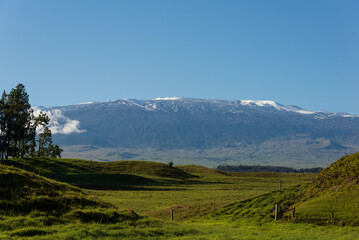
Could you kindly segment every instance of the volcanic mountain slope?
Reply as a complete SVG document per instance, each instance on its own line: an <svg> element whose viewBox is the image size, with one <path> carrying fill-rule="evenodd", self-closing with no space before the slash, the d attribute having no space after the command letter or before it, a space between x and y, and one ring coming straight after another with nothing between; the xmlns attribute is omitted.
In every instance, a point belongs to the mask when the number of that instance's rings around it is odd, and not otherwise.
<svg viewBox="0 0 359 240"><path fill-rule="evenodd" d="M41 107L35 109L46 111L52 119L52 127L56 142L65 149L64 156L103 160L133 159L144 160L152 160L165 162L171 160L183 164L193 163L216 167L219 164L256 164L281 165L299 167L314 167L327 165L335 159L346 153L350 153L359 150L357 143L359 139L359 117L353 115L306 111L294 106L287 106L271 101L190 99L174 98L161 98L153 100L141 100L127 99L104 102L80 104L61 107Z"/></svg>

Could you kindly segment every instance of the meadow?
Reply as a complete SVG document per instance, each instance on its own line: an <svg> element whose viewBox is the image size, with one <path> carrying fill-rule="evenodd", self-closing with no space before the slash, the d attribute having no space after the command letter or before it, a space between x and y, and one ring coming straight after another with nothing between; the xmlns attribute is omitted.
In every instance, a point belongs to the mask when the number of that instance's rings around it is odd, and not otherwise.
<svg viewBox="0 0 359 240"><path fill-rule="evenodd" d="M14 175L17 170L21 179L16 182L21 187L14 196L0 202L0 208L5 205L20 209L24 204L30 207L22 211L2 211L0 217L0 239L165 239L359 239L359 229L353 224L343 224L343 222L318 221L318 225L303 214L314 211L302 205L297 207L298 220L285 216L279 221L274 221L274 204L279 201L283 207L288 207L298 202L317 174L253 173L228 173L193 165L170 167L166 164L138 161L123 161L103 163L73 159L29 158L9 160L5 163L16 167L5 167L0 175L5 183L10 171ZM38 209L44 202L49 204L49 209ZM173 209L173 221L170 221L170 209ZM322 206L319 200L313 199L318 206ZM30 192L31 198L20 192ZM321 219L330 217L327 213ZM29 184L31 178L35 183Z"/></svg>

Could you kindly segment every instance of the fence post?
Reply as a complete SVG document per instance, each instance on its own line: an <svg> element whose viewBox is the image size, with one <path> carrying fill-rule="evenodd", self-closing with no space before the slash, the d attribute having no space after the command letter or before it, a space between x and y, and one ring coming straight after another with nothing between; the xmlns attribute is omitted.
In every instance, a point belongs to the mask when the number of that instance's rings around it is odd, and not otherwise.
<svg viewBox="0 0 359 240"><path fill-rule="evenodd" d="M332 208L331 213L331 220L334 220L334 210Z"/></svg>
<svg viewBox="0 0 359 240"><path fill-rule="evenodd" d="M279 216L278 215L279 209L279 205L277 202L275 205L275 221L277 221Z"/></svg>
<svg viewBox="0 0 359 240"><path fill-rule="evenodd" d="M171 209L170 212L170 220L173 221L173 209Z"/></svg>
<svg viewBox="0 0 359 240"><path fill-rule="evenodd" d="M295 207L293 207L292 218L295 218Z"/></svg>

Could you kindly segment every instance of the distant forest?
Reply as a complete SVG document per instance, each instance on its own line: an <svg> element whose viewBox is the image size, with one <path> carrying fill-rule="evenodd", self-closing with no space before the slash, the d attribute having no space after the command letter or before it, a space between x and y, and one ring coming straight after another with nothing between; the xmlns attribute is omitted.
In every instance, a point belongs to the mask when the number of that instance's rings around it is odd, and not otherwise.
<svg viewBox="0 0 359 240"><path fill-rule="evenodd" d="M270 166L250 165L240 165L236 166L226 165L221 165L216 168L216 169L221 171L232 172L266 172L287 173L316 173L320 172L323 168L317 167L319 168L307 168L297 169L289 167L275 166Z"/></svg>

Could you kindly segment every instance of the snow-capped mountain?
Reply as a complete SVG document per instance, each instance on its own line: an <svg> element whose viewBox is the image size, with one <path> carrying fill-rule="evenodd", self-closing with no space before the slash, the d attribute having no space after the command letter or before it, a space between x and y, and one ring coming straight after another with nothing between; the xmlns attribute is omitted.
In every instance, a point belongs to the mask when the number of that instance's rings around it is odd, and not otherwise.
<svg viewBox="0 0 359 240"><path fill-rule="evenodd" d="M297 166L323 166L334 160L345 153L357 151L359 136L359 117L351 114L307 111L296 106L284 105L272 101L193 99L172 97L149 100L125 99L102 102L93 102L60 107L37 107L36 111L42 110L48 112L52 120L51 124L57 143L64 147L66 151L64 156L68 156L108 160L115 160L121 158L142 159L166 161L170 158L180 162L188 162L212 166L225 163L244 163Z"/></svg>

